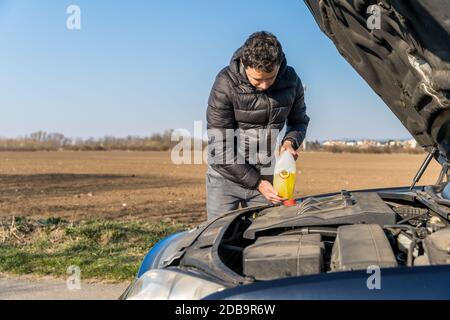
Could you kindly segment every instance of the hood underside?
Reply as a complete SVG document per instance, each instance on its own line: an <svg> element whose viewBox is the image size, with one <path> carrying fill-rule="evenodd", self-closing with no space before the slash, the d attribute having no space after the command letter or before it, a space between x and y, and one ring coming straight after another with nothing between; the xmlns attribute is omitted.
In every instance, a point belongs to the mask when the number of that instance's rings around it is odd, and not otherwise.
<svg viewBox="0 0 450 320"><path fill-rule="evenodd" d="M305 0L319 27L334 43L341 54L366 81L394 113L422 147L427 148L438 147L439 151L436 156L441 164L449 161L450 155L450 2L446 0L385 0L381 1L367 0Z"/></svg>

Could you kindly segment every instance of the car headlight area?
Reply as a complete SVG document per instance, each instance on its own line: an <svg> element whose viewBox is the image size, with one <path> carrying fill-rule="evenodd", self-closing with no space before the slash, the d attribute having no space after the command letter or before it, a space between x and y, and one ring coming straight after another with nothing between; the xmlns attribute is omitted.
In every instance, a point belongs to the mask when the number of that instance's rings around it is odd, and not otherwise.
<svg viewBox="0 0 450 320"><path fill-rule="evenodd" d="M132 286L128 291L125 299L130 300L196 300L201 299L211 294L221 291L226 288L223 285L201 277L193 271L183 270L175 268L170 268L166 269L153 269L146 272L134 282Z"/></svg>

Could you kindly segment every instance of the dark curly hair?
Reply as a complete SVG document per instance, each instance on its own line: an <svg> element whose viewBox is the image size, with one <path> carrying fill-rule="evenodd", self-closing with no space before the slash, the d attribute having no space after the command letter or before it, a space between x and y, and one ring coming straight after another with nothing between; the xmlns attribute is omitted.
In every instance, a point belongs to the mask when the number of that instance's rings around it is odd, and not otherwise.
<svg viewBox="0 0 450 320"><path fill-rule="evenodd" d="M268 73L273 71L276 66L281 64L283 57L282 47L276 36L269 32L265 31L260 31L252 34L246 41L244 45L241 60L244 66L256 69Z"/></svg>

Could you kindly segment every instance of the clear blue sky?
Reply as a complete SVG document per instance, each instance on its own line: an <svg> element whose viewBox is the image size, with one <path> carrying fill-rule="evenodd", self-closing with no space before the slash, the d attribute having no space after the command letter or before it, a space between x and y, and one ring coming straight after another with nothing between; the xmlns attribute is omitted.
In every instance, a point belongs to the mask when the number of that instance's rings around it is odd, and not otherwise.
<svg viewBox="0 0 450 320"><path fill-rule="evenodd" d="M338 53L334 46L319 30L302 0L232 0L222 1L200 0L118 1L96 0L46 0L32 1L0 0L0 136L13 137L39 130L62 133L71 137L145 135L171 128L185 128L192 131L195 119L204 121L208 95L217 72L228 63L232 54L253 31L268 30L277 35L284 48L289 64L295 68L307 87L306 100L311 121L307 140L334 138L410 138L408 133L380 99ZM80 5L82 30L70 32L66 27L66 7L71 4Z"/></svg>

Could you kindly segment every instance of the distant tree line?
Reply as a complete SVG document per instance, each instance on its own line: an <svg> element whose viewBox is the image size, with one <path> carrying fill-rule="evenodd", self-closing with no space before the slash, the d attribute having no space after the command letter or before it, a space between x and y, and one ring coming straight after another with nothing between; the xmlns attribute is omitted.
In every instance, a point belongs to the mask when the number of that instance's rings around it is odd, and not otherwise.
<svg viewBox="0 0 450 320"><path fill-rule="evenodd" d="M172 149L180 141L171 141L173 130L169 129L161 133L156 133L146 137L133 136L121 137L107 136L100 138L69 138L60 133L48 133L44 131L39 131L22 137L12 138L0 138L0 151L57 151L61 150L84 151L106 151L113 150L146 151L167 151ZM342 146L338 145L330 146L325 146L318 141L307 141L303 146L308 151L343 153L409 153L417 154L425 152L420 148L404 148L400 146L383 146L381 147L371 146L364 148L356 146ZM206 148L206 143L202 142L202 148ZM192 139L192 147L194 143Z"/></svg>
<svg viewBox="0 0 450 320"><path fill-rule="evenodd" d="M173 130L167 130L162 133L156 133L146 137L133 136L121 137L106 136L101 138L89 138L85 139L79 138L69 138L60 133L48 133L44 131L39 131L23 137L13 138L0 138L0 151L50 151L67 150L80 151L125 150L160 151L170 150L177 142L172 142L171 137Z"/></svg>

